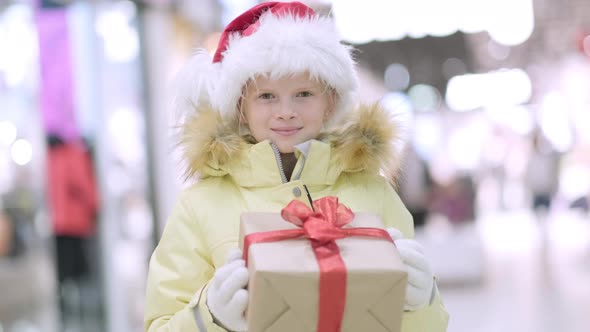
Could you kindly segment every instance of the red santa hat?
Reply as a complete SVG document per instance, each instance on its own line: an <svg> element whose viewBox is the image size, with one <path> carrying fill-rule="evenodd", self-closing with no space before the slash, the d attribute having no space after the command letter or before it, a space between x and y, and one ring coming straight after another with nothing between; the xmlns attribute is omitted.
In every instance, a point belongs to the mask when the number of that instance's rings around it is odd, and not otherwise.
<svg viewBox="0 0 590 332"><path fill-rule="evenodd" d="M197 106L207 103L219 111L226 120L237 116L237 107L243 88L247 81L263 73L272 78L279 78L291 74L307 72L314 78L322 80L335 90L338 96L335 115L342 115L355 104L358 82L350 47L341 43L341 39L331 19L317 14L310 8L299 2L264 2L248 10L229 23L222 33L217 50L213 58L204 50L198 51L181 72L177 89L177 105L182 113L192 110Z"/></svg>

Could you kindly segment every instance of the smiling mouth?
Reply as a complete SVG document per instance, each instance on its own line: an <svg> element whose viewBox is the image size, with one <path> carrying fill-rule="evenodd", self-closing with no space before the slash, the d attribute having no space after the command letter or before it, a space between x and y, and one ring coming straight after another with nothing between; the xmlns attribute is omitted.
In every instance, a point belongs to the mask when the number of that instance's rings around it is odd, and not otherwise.
<svg viewBox="0 0 590 332"><path fill-rule="evenodd" d="M301 130L303 128L276 128L274 129L271 130L281 136L290 136L295 134Z"/></svg>

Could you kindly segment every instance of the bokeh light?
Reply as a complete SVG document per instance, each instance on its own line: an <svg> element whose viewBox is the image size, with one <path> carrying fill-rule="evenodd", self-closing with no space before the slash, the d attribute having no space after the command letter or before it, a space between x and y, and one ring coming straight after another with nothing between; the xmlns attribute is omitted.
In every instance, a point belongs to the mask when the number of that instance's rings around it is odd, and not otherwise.
<svg viewBox="0 0 590 332"><path fill-rule="evenodd" d="M385 85L389 90L396 91L401 91L406 90L410 82L410 75L408 69L402 64L395 63L389 65L386 69L384 75L384 81Z"/></svg>
<svg viewBox="0 0 590 332"><path fill-rule="evenodd" d="M415 110L423 112L426 111L434 111L438 109L441 102L441 98L440 94L436 88L432 86L424 84L419 84L409 88L408 95L410 99Z"/></svg>
<svg viewBox="0 0 590 332"><path fill-rule="evenodd" d="M11 155L14 162L18 165L23 166L29 163L32 159L33 152L31 143L24 139L20 139L15 141L12 145L11 150Z"/></svg>
<svg viewBox="0 0 590 332"><path fill-rule="evenodd" d="M482 74L470 74L453 77L448 83L446 95L446 101L448 106L455 111L464 111L473 110L482 107L493 107L498 105L509 106L524 104L530 100L532 93L532 83L527 73L520 69L504 69Z"/></svg>
<svg viewBox="0 0 590 332"><path fill-rule="evenodd" d="M498 43L511 46L520 44L526 41L532 34L534 27L534 22L533 5L532 0L495 0L493 5L489 7L488 16L495 18L487 28L489 35Z"/></svg>

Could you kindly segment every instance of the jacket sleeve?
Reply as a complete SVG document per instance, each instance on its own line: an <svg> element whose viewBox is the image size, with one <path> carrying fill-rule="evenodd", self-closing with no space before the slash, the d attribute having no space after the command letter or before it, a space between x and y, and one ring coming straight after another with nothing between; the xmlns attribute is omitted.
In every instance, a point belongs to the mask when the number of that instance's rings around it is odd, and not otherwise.
<svg viewBox="0 0 590 332"><path fill-rule="evenodd" d="M437 287L435 285L435 293L433 298L429 305L416 311L408 311L404 312L402 324L402 332L416 332L420 331L437 332L444 332L447 328L449 316L441 300ZM383 220L385 227L394 227L401 231L406 238L414 238L414 229L413 220L411 215L395 191L390 184L384 181Z"/></svg>
<svg viewBox="0 0 590 332"><path fill-rule="evenodd" d="M144 323L145 331L155 332L160 331L213 332L227 331L214 323L206 304L207 285L214 273L214 267L204 238L199 228L198 216L194 211L186 194L182 193L168 220L159 243L154 251L150 260L147 282Z"/></svg>

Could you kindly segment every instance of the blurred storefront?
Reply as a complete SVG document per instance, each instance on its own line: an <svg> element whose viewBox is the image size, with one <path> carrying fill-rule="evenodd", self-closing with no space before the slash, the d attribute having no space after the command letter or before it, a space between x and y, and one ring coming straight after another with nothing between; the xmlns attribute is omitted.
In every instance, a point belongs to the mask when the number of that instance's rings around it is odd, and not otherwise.
<svg viewBox="0 0 590 332"><path fill-rule="evenodd" d="M524 181L525 165L530 156L532 137L540 131L547 139L548 146L565 155L577 155L586 150L589 142L587 132L590 83L587 24L590 11L583 1L575 1L563 6L547 1L522 0L485 5L476 1L460 13L457 6L430 3L423 5L382 4L378 11L387 11L367 21L370 25L361 29L350 28L349 40L361 42L357 45L359 62L381 80L386 103L413 114L411 141L421 158L431 165L435 182L443 182L453 175L467 174L486 187L488 178L498 179L506 176L506 186L498 184L496 198L484 197L481 209L516 208L527 206L528 196ZM589 190L584 180L574 189L566 183L561 185L559 196L570 202ZM334 15L344 20L358 11L354 4L334 1ZM559 177L569 178L566 157ZM378 22L385 14L392 22L383 26ZM416 17L416 22L401 18ZM431 11L433 5L441 11Z"/></svg>

